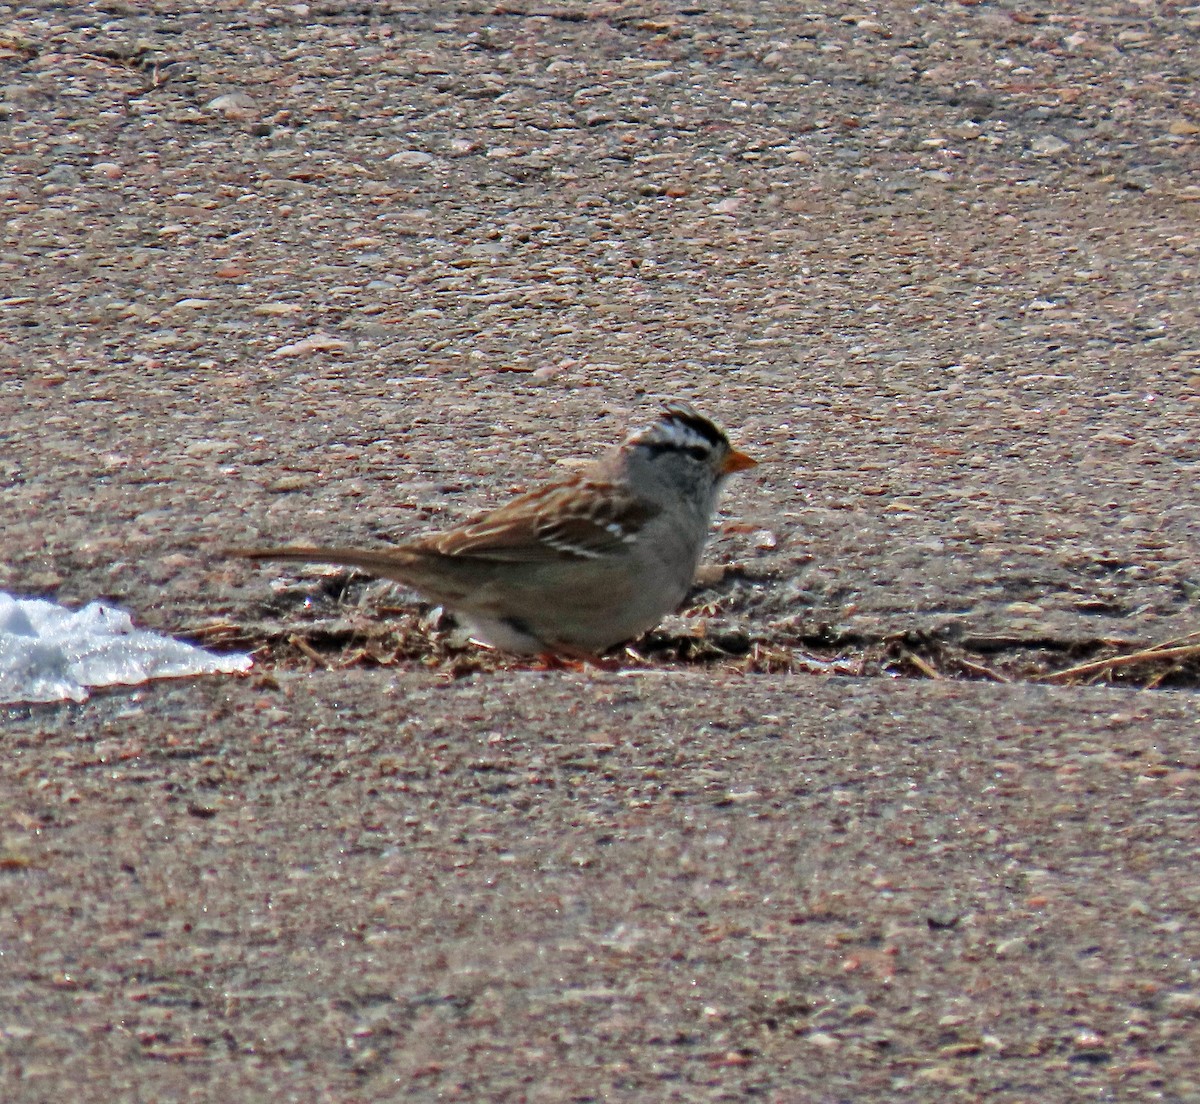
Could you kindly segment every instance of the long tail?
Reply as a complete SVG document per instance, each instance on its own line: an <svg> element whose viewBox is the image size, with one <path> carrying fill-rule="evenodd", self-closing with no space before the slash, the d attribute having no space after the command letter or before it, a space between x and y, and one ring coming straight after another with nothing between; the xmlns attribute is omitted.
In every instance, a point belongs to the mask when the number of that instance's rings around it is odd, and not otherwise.
<svg viewBox="0 0 1200 1104"><path fill-rule="evenodd" d="M227 556L255 560L266 560L333 564L359 568L376 575L407 581L408 575L406 568L411 567L411 557L397 550L380 550L376 551L343 547L309 547L289 546L279 547L224 548L221 553Z"/></svg>

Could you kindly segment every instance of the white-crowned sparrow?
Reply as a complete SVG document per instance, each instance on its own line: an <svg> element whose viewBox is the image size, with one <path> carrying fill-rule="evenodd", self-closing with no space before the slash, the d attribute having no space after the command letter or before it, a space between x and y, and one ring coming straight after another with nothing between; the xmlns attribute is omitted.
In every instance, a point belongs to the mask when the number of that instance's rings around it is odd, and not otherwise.
<svg viewBox="0 0 1200 1104"><path fill-rule="evenodd" d="M463 618L481 642L518 654L594 655L647 631L682 601L694 578L722 484L729 474L755 466L756 461L732 447L723 430L683 402L670 402L654 422L578 474L522 495L504 506L447 531L378 550L337 547L270 547L227 549L227 554L251 559L319 562L351 566L400 582Z"/></svg>

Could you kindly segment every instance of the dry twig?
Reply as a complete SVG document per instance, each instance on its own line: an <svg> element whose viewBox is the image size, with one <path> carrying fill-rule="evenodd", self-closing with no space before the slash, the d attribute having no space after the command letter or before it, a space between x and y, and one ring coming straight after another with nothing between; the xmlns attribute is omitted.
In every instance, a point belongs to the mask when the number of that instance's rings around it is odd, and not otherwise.
<svg viewBox="0 0 1200 1104"><path fill-rule="evenodd" d="M941 680L944 676L934 667L927 661L914 653L905 651L901 657L929 679L936 680Z"/></svg>
<svg viewBox="0 0 1200 1104"><path fill-rule="evenodd" d="M288 643L295 647L321 668L327 670L331 669L330 665L322 655L314 649L308 641L295 634L288 636Z"/></svg>
<svg viewBox="0 0 1200 1104"><path fill-rule="evenodd" d="M1066 669L1041 676L1037 681L1052 683L1064 683L1080 678L1097 676L1140 664L1168 660L1176 661L1173 666L1192 658L1200 658L1200 643L1178 644L1175 639L1133 652L1078 664ZM1200 639L1200 634L1192 634L1183 640ZM1166 675L1163 671L1155 681L1155 686Z"/></svg>

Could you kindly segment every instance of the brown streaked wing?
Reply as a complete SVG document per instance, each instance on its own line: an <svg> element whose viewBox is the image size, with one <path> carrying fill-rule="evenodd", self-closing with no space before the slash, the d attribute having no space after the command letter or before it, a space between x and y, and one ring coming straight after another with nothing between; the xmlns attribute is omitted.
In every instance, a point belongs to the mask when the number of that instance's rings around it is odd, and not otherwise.
<svg viewBox="0 0 1200 1104"><path fill-rule="evenodd" d="M593 559L627 545L629 534L636 534L647 520L659 512L657 507L641 502L614 484L581 478L533 491L496 510L449 531L416 541L410 547L441 555L511 562L550 562L564 558Z"/></svg>

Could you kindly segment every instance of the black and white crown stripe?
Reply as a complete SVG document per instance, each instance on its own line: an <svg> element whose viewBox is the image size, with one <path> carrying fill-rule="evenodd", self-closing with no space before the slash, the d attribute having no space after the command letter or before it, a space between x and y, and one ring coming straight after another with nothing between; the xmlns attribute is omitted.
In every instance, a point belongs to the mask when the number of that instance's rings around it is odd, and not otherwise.
<svg viewBox="0 0 1200 1104"><path fill-rule="evenodd" d="M666 404L664 412L656 423L636 434L631 442L659 448L676 448L682 451L700 450L706 453L729 449L729 441L722 430L687 404L677 402Z"/></svg>

